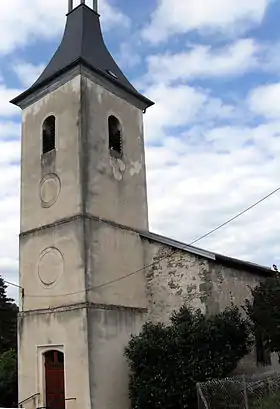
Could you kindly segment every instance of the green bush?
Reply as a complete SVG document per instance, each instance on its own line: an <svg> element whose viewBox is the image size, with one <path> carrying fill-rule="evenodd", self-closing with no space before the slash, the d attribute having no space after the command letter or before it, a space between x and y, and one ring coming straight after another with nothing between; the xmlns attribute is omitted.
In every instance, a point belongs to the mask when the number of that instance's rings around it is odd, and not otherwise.
<svg viewBox="0 0 280 409"><path fill-rule="evenodd" d="M6 291L7 287L2 277L0 275L0 407L17 407L17 361L17 316L18 308L12 299L8 298Z"/></svg>
<svg viewBox="0 0 280 409"><path fill-rule="evenodd" d="M280 392L270 396L263 397L262 399L255 401L252 405L252 409L279 409L280 407Z"/></svg>
<svg viewBox="0 0 280 409"><path fill-rule="evenodd" d="M12 349L3 353L0 357L0 407L17 407L18 394L17 377L17 354L16 350Z"/></svg>
<svg viewBox="0 0 280 409"><path fill-rule="evenodd" d="M280 274L276 271L274 276L268 278L262 282L252 290L252 300L246 300L245 309L250 319L254 325L254 331L257 338L261 338L266 346L266 348L272 352L280 353Z"/></svg>
<svg viewBox="0 0 280 409"><path fill-rule="evenodd" d="M181 409L196 407L197 396L196 391L196 383L212 379L225 377L235 369L239 360L249 352L252 344L249 322L241 316L238 308L232 307L217 315L207 318L199 311L193 311L184 306L180 311L172 315L170 325L156 324L149 322L145 324L139 336L133 336L124 352L131 368L130 385L130 396L133 409Z"/></svg>

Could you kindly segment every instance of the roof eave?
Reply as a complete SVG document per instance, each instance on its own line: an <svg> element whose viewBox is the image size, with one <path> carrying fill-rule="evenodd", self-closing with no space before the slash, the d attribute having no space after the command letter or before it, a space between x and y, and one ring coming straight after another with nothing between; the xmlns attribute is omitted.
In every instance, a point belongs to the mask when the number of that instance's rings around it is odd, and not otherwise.
<svg viewBox="0 0 280 409"><path fill-rule="evenodd" d="M149 232L139 232L140 236L149 240L161 243L182 251L188 252L197 256L205 258L221 264L225 266L241 270L260 275L265 277L273 275L273 271L269 267L260 265L250 262L222 255L186 244L170 238Z"/></svg>
<svg viewBox="0 0 280 409"><path fill-rule="evenodd" d="M143 111L154 105L154 102L150 100L141 94L130 89L123 84L119 82L108 74L91 66L85 61L81 58L80 58L72 62L62 69L50 77L43 81L37 84L36 83L28 89L22 93L11 100L10 103L20 107L20 104L28 97L64 74L68 71L72 69L79 64L84 66L88 68L92 71L100 75L105 78L116 86L121 88L140 101L142 106Z"/></svg>
<svg viewBox="0 0 280 409"><path fill-rule="evenodd" d="M273 272L269 267L242 260L222 255L218 254L215 254L216 261L220 262L220 263L232 266L234 268L239 269L243 268L242 269L253 273L257 273L265 276L269 276L273 275Z"/></svg>

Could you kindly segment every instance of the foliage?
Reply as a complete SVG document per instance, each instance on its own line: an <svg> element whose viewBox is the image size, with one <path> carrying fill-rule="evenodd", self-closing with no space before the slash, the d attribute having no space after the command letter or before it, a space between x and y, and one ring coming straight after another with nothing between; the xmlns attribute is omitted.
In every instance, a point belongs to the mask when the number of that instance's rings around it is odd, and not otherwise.
<svg viewBox="0 0 280 409"><path fill-rule="evenodd" d="M280 276L278 272L273 277L269 277L258 285L258 286L251 290L252 294L252 300L246 300L245 309L254 326L254 332L257 337L261 336L267 347L272 352L280 353Z"/></svg>
<svg viewBox="0 0 280 409"><path fill-rule="evenodd" d="M17 316L18 308L12 299L7 297L6 290L7 286L0 275L0 407L17 407Z"/></svg>
<svg viewBox="0 0 280 409"><path fill-rule="evenodd" d="M252 406L253 409L279 409L280 405L280 392L277 393L272 395L268 395L259 400L256 401Z"/></svg>
<svg viewBox="0 0 280 409"><path fill-rule="evenodd" d="M180 311L172 315L170 325L146 323L139 336L133 336L125 350L125 354L129 362L131 371L130 382L130 395L133 409L175 409L196 407L196 383L219 377L225 377L236 368L238 361L249 352L252 344L250 333L250 326L247 320L243 319L237 307L232 307L217 315L210 317L206 317L199 311L193 311L184 306Z"/></svg>
<svg viewBox="0 0 280 409"><path fill-rule="evenodd" d="M0 357L0 407L17 407L17 399L18 401L17 393L18 395L17 388L18 390L17 381L17 354L16 350L12 349L3 353Z"/></svg>
<svg viewBox="0 0 280 409"><path fill-rule="evenodd" d="M8 298L6 292L7 287L4 282L3 278L0 275L0 356L4 352L12 348L16 350L17 344L17 316L18 308L12 299Z"/></svg>

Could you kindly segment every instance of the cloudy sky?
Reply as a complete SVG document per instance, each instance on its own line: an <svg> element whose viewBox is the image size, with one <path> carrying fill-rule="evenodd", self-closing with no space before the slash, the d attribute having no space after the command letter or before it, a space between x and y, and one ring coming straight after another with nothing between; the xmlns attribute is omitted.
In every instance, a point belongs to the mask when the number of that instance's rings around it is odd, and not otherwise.
<svg viewBox="0 0 280 409"><path fill-rule="evenodd" d="M280 185L280 0L100 0L100 13L105 40L113 56L135 86L156 103L145 116L150 224L151 230L186 242L190 242L244 209ZM1 3L0 26L0 168L2 176L0 180L0 274L10 281L17 282L18 262L20 147L20 110L9 104L9 100L28 87L38 76L59 44L64 28L67 0L10 0ZM199 246L228 255L267 265L280 264L279 240L280 230L280 192L264 202L253 210L213 235L199 242ZM9 288L9 294L14 295L16 290Z"/></svg>

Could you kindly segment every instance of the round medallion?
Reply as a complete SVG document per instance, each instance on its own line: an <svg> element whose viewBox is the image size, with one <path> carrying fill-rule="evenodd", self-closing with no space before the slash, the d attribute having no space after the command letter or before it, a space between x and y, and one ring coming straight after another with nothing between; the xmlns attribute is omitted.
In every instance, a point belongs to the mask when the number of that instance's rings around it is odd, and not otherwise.
<svg viewBox="0 0 280 409"><path fill-rule="evenodd" d="M40 280L44 285L49 286L55 284L63 272L63 257L59 250L53 247L44 250L41 254L38 265L38 275Z"/></svg>
<svg viewBox="0 0 280 409"><path fill-rule="evenodd" d="M44 207L51 207L57 200L60 192L61 186L60 180L58 176L54 174L50 174L45 176L41 182L40 187L40 196L42 203Z"/></svg>

